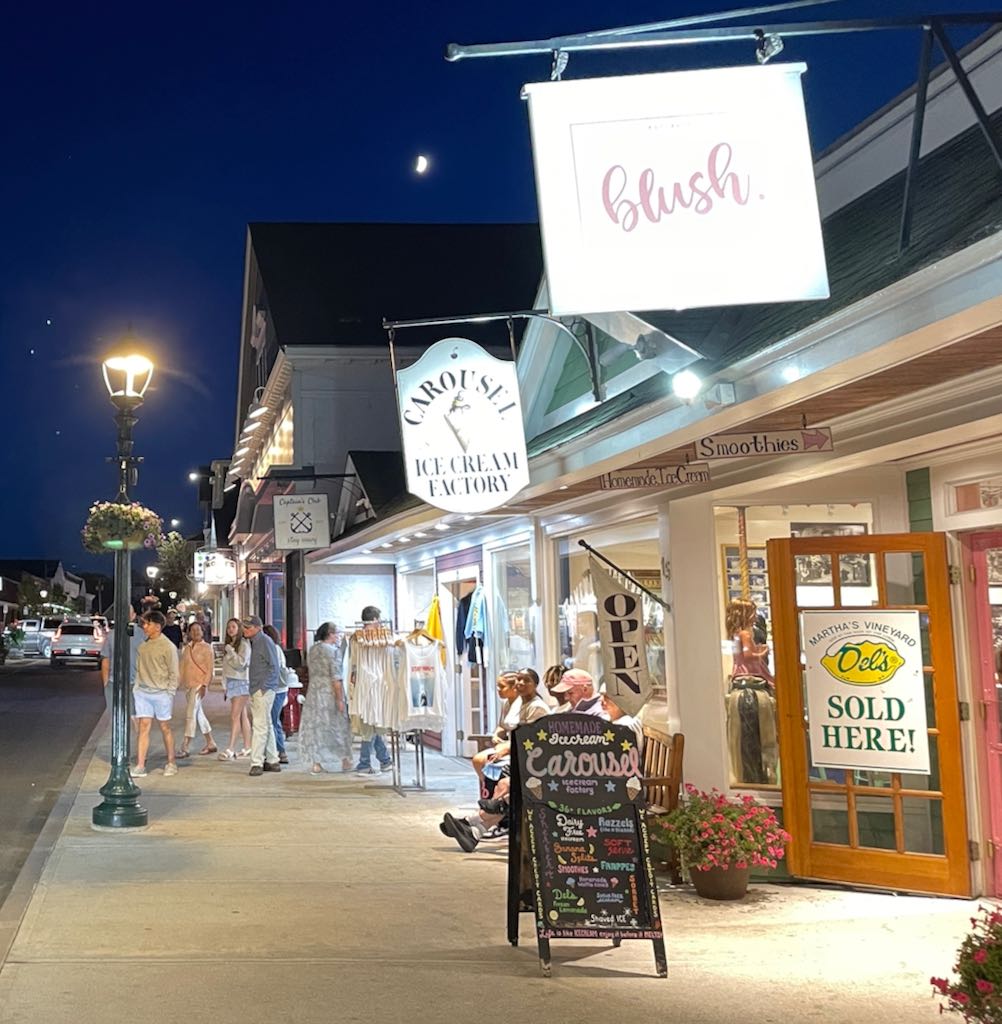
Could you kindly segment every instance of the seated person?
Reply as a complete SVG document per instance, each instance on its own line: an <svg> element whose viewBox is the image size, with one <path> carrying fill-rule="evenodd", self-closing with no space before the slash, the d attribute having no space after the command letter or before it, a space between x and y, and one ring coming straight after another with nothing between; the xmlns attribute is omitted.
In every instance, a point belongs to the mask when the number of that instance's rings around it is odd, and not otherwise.
<svg viewBox="0 0 1002 1024"><path fill-rule="evenodd" d="M593 676L583 669L572 668L565 671L559 681L550 687L550 692L565 702L557 708L555 713L577 713L603 717L600 695L596 691Z"/></svg>
<svg viewBox="0 0 1002 1024"><path fill-rule="evenodd" d="M546 669L543 676L543 687L545 688L547 696L547 700L554 712L561 701L559 696L553 696L553 687L559 683L562 677L567 670L566 666L562 664L555 664Z"/></svg>
<svg viewBox="0 0 1002 1024"><path fill-rule="evenodd" d="M519 715L521 708L521 701L516 688L516 671L502 673L498 676L496 687L498 696L502 702L498 725L491 737L491 746L476 753L471 760L481 785L481 792L484 793L484 772L487 765L496 762L508 754L507 742L511 731L519 724Z"/></svg>
<svg viewBox="0 0 1002 1024"><path fill-rule="evenodd" d="M445 814L439 826L441 833L456 838L466 852L471 852L488 831L500 824L505 815L494 815L491 821L484 820L478 810L466 818L456 817L449 813ZM550 713L550 707L538 693L539 677L535 671L527 668L519 671L516 676L516 691L519 705L517 725L530 724ZM495 748L495 759L487 765L494 764L510 756L510 741L506 741ZM501 777L494 788L502 787L506 794L510 761L500 766ZM493 834L489 838L502 838L507 830L499 830L500 834ZM471 845L468 841L476 831L476 836Z"/></svg>

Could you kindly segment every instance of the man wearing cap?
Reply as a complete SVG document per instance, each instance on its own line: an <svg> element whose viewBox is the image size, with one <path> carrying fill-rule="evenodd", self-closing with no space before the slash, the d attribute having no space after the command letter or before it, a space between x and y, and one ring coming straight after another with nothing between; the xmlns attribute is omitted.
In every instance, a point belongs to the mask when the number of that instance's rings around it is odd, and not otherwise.
<svg viewBox="0 0 1002 1024"><path fill-rule="evenodd" d="M271 707L280 683L280 661L276 644L262 631L263 623L259 616L249 616L242 619L243 634L250 644L251 651L248 675L252 721L251 765L249 775L259 776L266 772L277 772L281 771L271 713Z"/></svg>
<svg viewBox="0 0 1002 1024"><path fill-rule="evenodd" d="M556 713L574 713L590 715L598 717L606 717L602 705L601 695L595 693L594 680L590 673L582 669L572 668L565 672L559 681L550 687L550 692L564 701L557 709Z"/></svg>

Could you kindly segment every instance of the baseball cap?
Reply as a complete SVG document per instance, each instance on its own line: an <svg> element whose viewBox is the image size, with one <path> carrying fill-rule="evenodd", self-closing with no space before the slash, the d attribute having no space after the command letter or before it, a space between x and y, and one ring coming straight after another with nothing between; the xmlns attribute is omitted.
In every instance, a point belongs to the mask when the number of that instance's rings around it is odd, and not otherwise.
<svg viewBox="0 0 1002 1024"><path fill-rule="evenodd" d="M243 618L241 621L243 627L255 627L262 628L263 623L260 617L252 615Z"/></svg>
<svg viewBox="0 0 1002 1024"><path fill-rule="evenodd" d="M584 670L580 669L570 669L564 673L560 681L549 688L551 693L567 693L573 686L588 685L594 686L594 680L591 674Z"/></svg>

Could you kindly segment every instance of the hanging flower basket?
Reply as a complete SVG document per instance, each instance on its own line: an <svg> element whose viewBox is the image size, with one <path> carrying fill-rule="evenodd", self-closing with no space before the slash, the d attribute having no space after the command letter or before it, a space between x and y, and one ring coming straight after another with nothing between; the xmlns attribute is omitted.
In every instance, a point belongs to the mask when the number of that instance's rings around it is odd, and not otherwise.
<svg viewBox="0 0 1002 1024"><path fill-rule="evenodd" d="M156 548L163 542L163 524L161 518L153 511L136 502L125 503L113 502L98 502L91 507L81 535L84 548L90 552L99 554L110 551L126 549Z"/></svg>

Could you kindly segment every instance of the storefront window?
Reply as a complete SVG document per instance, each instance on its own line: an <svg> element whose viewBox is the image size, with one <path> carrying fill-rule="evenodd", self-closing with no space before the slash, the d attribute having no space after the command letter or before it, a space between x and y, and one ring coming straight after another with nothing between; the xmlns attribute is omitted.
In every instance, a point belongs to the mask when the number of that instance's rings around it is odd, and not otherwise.
<svg viewBox="0 0 1002 1024"><path fill-rule="evenodd" d="M426 568L399 574L397 596L399 616L399 628L406 631L415 628L423 628L427 621L435 591L435 571L433 565ZM446 641L447 645L451 642L447 635Z"/></svg>
<svg viewBox="0 0 1002 1024"><path fill-rule="evenodd" d="M505 669L531 667L538 670L535 617L533 598L530 545L527 543L492 552L493 616L492 629L493 639L494 675Z"/></svg>
<svg viewBox="0 0 1002 1024"><path fill-rule="evenodd" d="M587 551L579 546L577 534L573 539L563 539L558 542L558 639L560 659L565 666L585 669L601 684L604 672L599 648L596 600L591 578ZM590 532L581 537L591 546L653 593L660 596L662 592L661 555L657 520L651 519ZM654 685L654 699L664 701L666 694L664 634L664 607L638 590L642 598L648 668Z"/></svg>
<svg viewBox="0 0 1002 1024"><path fill-rule="evenodd" d="M715 508L715 526L720 555L718 567L721 608L724 693L731 785L774 788L780 784L772 629L773 624L766 541L783 537L866 536L872 529L871 507L861 504L790 505ZM807 554L795 557L797 607L832 607L835 595L833 573L838 572L842 604L870 607L878 602L877 582L867 554L841 554L835 567L830 555Z"/></svg>
<svg viewBox="0 0 1002 1024"><path fill-rule="evenodd" d="M264 595L265 605L264 621L274 626L282 640L283 646L287 645L285 626L285 590L284 575L270 573L264 576L265 591Z"/></svg>

